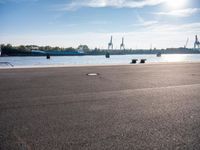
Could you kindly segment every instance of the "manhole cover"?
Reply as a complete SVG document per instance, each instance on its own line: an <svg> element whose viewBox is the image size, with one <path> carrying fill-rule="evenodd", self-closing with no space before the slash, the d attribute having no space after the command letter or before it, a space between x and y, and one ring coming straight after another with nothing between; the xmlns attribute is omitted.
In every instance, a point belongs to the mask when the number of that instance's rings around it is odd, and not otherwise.
<svg viewBox="0 0 200 150"><path fill-rule="evenodd" d="M86 75L91 76L96 76L100 74L96 73L89 73Z"/></svg>

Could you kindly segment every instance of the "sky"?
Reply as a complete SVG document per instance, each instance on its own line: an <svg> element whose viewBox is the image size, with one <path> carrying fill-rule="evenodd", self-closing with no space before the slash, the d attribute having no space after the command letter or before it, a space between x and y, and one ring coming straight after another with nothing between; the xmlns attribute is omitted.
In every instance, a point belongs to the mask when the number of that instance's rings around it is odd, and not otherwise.
<svg viewBox="0 0 200 150"><path fill-rule="evenodd" d="M196 34L200 37L200 0L0 0L0 43L16 45L37 45L44 46L46 45L64 47L77 47L81 44L85 44L92 48L99 48L103 49L107 48L112 35L114 48L119 49L121 42L123 36L124 38L126 48L139 49L143 48L148 49L151 47L160 48L183 47L189 37L188 47L193 47Z"/></svg>

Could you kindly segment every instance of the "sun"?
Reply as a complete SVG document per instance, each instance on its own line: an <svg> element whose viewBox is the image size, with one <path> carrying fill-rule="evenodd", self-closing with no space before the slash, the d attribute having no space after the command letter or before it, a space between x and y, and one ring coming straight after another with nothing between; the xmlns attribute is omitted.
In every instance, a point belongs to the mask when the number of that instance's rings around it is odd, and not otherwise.
<svg viewBox="0 0 200 150"><path fill-rule="evenodd" d="M170 9L180 9L185 7L188 0L166 0L166 2Z"/></svg>

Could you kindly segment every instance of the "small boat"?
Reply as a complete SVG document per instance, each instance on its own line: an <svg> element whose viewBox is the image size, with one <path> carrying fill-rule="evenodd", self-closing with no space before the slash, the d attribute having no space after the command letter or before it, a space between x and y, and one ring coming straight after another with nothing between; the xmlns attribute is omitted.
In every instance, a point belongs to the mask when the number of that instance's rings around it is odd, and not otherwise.
<svg viewBox="0 0 200 150"><path fill-rule="evenodd" d="M161 57L161 52L160 52L156 54L157 57Z"/></svg>

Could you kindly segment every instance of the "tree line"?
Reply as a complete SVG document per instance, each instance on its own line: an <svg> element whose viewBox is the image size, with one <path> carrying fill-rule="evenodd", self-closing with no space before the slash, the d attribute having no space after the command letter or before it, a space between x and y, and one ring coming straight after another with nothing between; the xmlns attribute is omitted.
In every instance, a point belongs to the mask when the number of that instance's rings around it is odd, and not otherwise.
<svg viewBox="0 0 200 150"><path fill-rule="evenodd" d="M76 48L71 47L65 48L60 47L56 46L57 47L45 46L29 45L12 46L11 44L2 44L0 45L1 49L1 54L4 55L30 55L32 54L32 50L38 50L46 52L76 52L81 51L85 53L89 52L90 50L88 46L86 45L80 45Z"/></svg>
<svg viewBox="0 0 200 150"><path fill-rule="evenodd" d="M83 52L85 56L86 55L106 55L104 54L109 53L112 55L134 54L155 54L159 53L166 54L189 54L194 53L192 54L200 53L200 51L194 49L178 48L162 49L146 50L140 49L142 50L134 50L130 49L122 50L105 50L94 48L96 49L91 49L86 45L80 45L76 48L70 47L66 48L56 47L46 46L28 45L13 46L10 44L4 45L6 44L1 44L1 54L4 56L31 56L35 55L37 56L41 54L34 54L33 55L32 50L38 50L46 52ZM45 55L43 54L42 54L40 55Z"/></svg>

